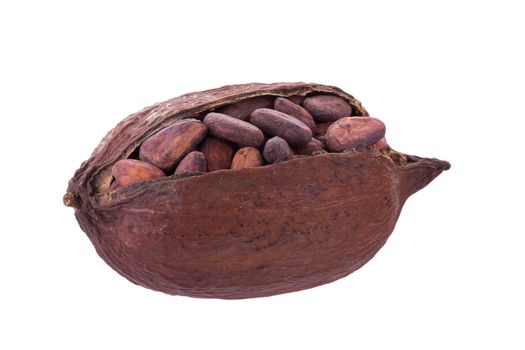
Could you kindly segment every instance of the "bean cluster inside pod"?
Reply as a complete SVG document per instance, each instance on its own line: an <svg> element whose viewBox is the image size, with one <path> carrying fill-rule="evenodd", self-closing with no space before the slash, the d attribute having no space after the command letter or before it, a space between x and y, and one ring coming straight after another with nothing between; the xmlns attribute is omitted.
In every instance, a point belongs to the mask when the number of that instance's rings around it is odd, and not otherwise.
<svg viewBox="0 0 525 350"><path fill-rule="evenodd" d="M341 97L330 94L313 94L308 96L290 96L286 98L269 95L255 97L208 110L195 117L180 119L148 136L128 158L117 161L112 168L113 180L109 188L110 192L135 183L175 175L188 175L225 170L235 171L243 168L264 166L298 157L314 156L323 153L337 153L352 149L373 148L382 152L391 151L385 139L386 126L379 119L361 115L351 104Z"/></svg>

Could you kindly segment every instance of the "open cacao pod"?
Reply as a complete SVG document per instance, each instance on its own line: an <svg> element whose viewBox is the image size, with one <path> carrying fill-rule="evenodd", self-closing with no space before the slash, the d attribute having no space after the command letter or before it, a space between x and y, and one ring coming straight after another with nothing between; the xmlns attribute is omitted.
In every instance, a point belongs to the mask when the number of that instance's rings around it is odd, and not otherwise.
<svg viewBox="0 0 525 350"><path fill-rule="evenodd" d="M187 94L146 108L126 118L111 130L71 179L64 200L66 206L74 207L77 220L95 247L97 252L111 267L134 283L169 294L195 297L234 299L267 296L310 288L339 279L358 269L371 259L383 245L393 230L403 205L409 196L424 187L443 171L451 167L448 162L403 154L390 148L384 139L375 146L351 148L339 153L313 152L309 155L295 155L287 160L257 167L226 169L209 172L173 172L173 163L165 165L168 176L155 177L157 168L141 181L122 186L112 183L116 163L128 158L139 158L139 147L153 135L180 120L189 118L202 119L211 112L212 117L228 113L239 120L247 120L240 106L254 104L256 108L268 108L267 101L282 97L300 104L304 97L323 95L337 96L351 106L351 116L364 118L369 116L358 100L336 87L307 83L256 84L252 83ZM324 129L330 116L321 110L318 125L299 126L298 130L306 135ZM211 146L201 146L201 152L192 152L193 158L185 163L191 168L192 161L201 168L204 155ZM269 123L265 116L275 112L265 110L258 117L259 123ZM241 164L250 152L244 152L234 164ZM191 147L198 147L199 137L191 139ZM299 109L282 100L283 108ZM256 144L246 151L257 152ZM187 121L187 128L194 127L193 122ZM260 142L258 133L253 139Z"/></svg>

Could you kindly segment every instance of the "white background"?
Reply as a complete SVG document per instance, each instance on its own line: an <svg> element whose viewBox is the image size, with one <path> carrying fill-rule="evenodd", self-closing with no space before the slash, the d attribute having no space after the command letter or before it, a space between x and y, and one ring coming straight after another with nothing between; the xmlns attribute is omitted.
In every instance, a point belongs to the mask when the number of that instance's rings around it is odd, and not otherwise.
<svg viewBox="0 0 525 350"><path fill-rule="evenodd" d="M278 1L232 3L227 1L144 2L126 1L2 1L0 7L1 209L0 232L0 349L517 349L525 349L525 251L523 167L523 134L525 79L525 14L518 1L314 1L288 2ZM453 167L407 202L393 235L373 260L356 273L334 283L306 291L267 298L237 301L205 300L170 296L135 286L113 271L100 259L74 219L73 210L61 204L68 180L107 132L124 117L148 105L185 93L229 84L252 82L309 81L338 86L360 99L371 114L386 122L388 142L398 151L449 160Z"/></svg>

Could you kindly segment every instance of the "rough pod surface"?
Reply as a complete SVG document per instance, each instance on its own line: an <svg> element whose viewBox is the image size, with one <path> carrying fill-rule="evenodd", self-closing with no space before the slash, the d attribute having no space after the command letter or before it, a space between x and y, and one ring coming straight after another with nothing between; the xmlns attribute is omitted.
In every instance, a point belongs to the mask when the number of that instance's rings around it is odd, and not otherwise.
<svg viewBox="0 0 525 350"><path fill-rule="evenodd" d="M354 149L340 153L323 153L296 157L287 161L259 167L189 175L172 175L111 190L112 166L119 160L128 158L146 138L177 120L196 117L257 96L287 97L310 96L325 94L337 95L351 104L354 115L365 117L369 115L358 100L336 87L307 83L254 84L230 86L188 94L148 107L126 118L111 130L71 179L63 201L67 206L74 207L77 220L95 247L98 254L113 268L132 282L165 293L195 297L234 299L267 296L306 289L336 280L353 272L369 261L384 244L393 230L405 200L412 194L424 187L450 165L444 161L407 155L389 149L381 152L375 148Z"/></svg>

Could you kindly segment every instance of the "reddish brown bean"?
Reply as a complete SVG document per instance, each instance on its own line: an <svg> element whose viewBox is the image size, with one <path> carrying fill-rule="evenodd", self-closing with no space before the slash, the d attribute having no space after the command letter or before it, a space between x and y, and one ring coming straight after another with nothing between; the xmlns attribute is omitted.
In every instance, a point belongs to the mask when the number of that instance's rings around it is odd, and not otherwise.
<svg viewBox="0 0 525 350"><path fill-rule="evenodd" d="M352 107L345 99L332 95L317 95L306 98L303 102L303 106L313 117L317 122L329 122L337 120L344 117L348 117L352 115Z"/></svg>
<svg viewBox="0 0 525 350"><path fill-rule="evenodd" d="M206 156L207 163L207 167L208 171L215 171L223 169L229 169L231 165L232 159L234 152L234 146L230 143L226 141L216 138L212 137L207 137L202 143L200 147L200 151Z"/></svg>
<svg viewBox="0 0 525 350"><path fill-rule="evenodd" d="M318 123L316 126L316 135L324 135L328 129L332 124L332 122L328 122L324 123Z"/></svg>
<svg viewBox="0 0 525 350"><path fill-rule="evenodd" d="M272 136L278 136L285 140L290 144L297 145L305 145L312 137L312 133L308 126L297 119L284 113L274 110L265 108L261 108L254 111L251 116L250 121L266 133Z"/></svg>
<svg viewBox="0 0 525 350"><path fill-rule="evenodd" d="M316 131L316 126L315 122L310 114L307 110L300 106L284 98L277 98L274 103L275 110L282 112L295 118L302 122L309 127L313 134L315 135Z"/></svg>
<svg viewBox="0 0 525 350"><path fill-rule="evenodd" d="M237 170L238 169L254 167L263 166L263 161L261 153L259 150L253 147L243 147L236 152L232 162L231 169Z"/></svg>
<svg viewBox="0 0 525 350"><path fill-rule="evenodd" d="M260 147L264 142L264 134L259 128L249 123L229 116L224 114L211 112L207 114L204 120L204 124L208 127L209 132L212 136L244 146Z"/></svg>
<svg viewBox="0 0 525 350"><path fill-rule="evenodd" d="M141 145L139 155L140 160L147 162L167 172L174 170L176 166L184 156L194 149L197 145L206 135L206 126L196 119L183 119L170 126L163 129L151 136Z"/></svg>
<svg viewBox="0 0 525 350"><path fill-rule="evenodd" d="M294 149L294 150L296 154L305 155L311 155L316 152L324 151L325 147L324 143L315 138L313 138L305 145Z"/></svg>
<svg viewBox="0 0 525 350"><path fill-rule="evenodd" d="M298 105L302 105L303 100L304 102L305 97L303 96L297 95L293 95L285 98L287 99L294 103Z"/></svg>
<svg viewBox="0 0 525 350"><path fill-rule="evenodd" d="M175 170L175 174L189 173L202 172L206 172L207 166L206 157L202 152L196 151L192 151L185 156L181 161Z"/></svg>
<svg viewBox="0 0 525 350"><path fill-rule="evenodd" d="M158 168L152 165L142 161L133 159L123 159L125 160L120 160L115 163L112 168L112 173L115 178L115 181L122 186L125 187L137 182L157 179L165 176L165 174Z"/></svg>
<svg viewBox="0 0 525 350"><path fill-rule="evenodd" d="M321 134L323 135L316 135L314 138L323 143L325 146L326 148L327 143L326 134Z"/></svg>
<svg viewBox="0 0 525 350"><path fill-rule="evenodd" d="M368 147L374 144L384 137L386 130L385 125L379 119L368 117L347 117L336 121L329 128L326 133L328 150L335 152L341 152L347 149Z"/></svg>
<svg viewBox="0 0 525 350"><path fill-rule="evenodd" d="M293 155L293 152L287 142L281 137L275 136L267 141L264 148L263 155L264 159L269 163L273 163L287 160L287 159Z"/></svg>
<svg viewBox="0 0 525 350"><path fill-rule="evenodd" d="M385 150L388 148L388 144L385 137L384 137L381 139L372 146L374 148L380 151Z"/></svg>
<svg viewBox="0 0 525 350"><path fill-rule="evenodd" d="M239 119L244 121L249 119L251 114L255 109L262 108L272 108L273 106L274 96L259 96L239 102L221 108L216 111L219 113L226 114L234 118Z"/></svg>

